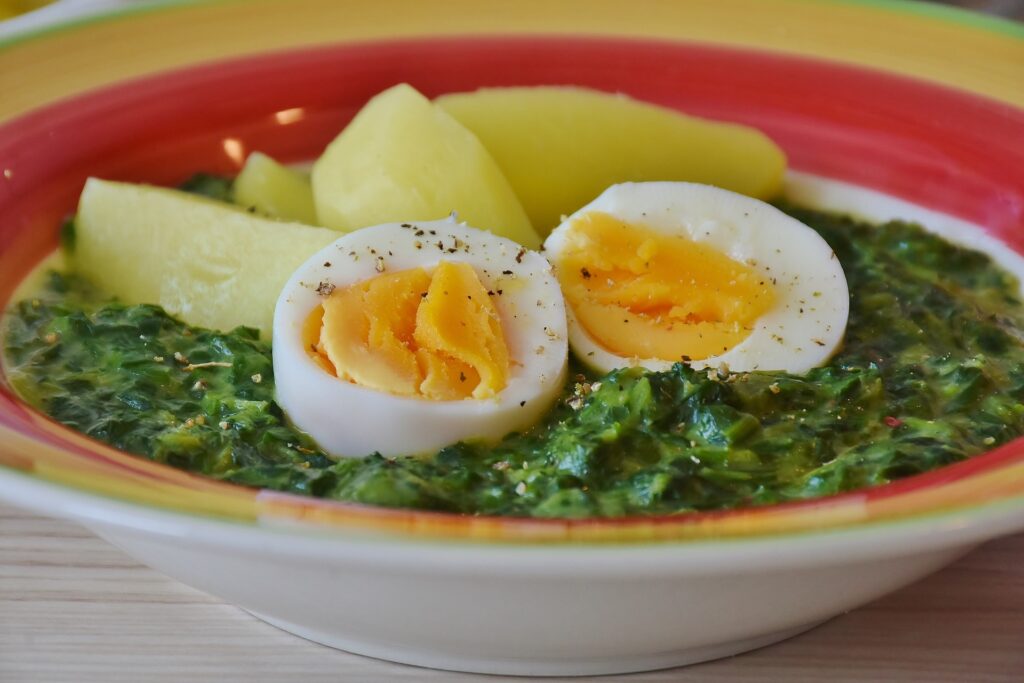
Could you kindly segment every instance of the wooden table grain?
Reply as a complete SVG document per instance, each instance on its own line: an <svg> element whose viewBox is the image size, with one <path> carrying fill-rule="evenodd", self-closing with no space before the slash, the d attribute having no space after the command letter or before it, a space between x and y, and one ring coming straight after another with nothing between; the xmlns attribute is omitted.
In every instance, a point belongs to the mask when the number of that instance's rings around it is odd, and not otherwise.
<svg viewBox="0 0 1024 683"><path fill-rule="evenodd" d="M80 526L0 506L0 680L4 683L178 682L349 681L483 681L493 683L506 678L439 672L373 660L315 645L266 625L240 610L174 581L138 563ZM650 683L674 681L893 682L983 682L1024 681L1024 539L1023 535L994 541L942 571L914 585L784 643L735 657L680 669L601 679Z"/></svg>

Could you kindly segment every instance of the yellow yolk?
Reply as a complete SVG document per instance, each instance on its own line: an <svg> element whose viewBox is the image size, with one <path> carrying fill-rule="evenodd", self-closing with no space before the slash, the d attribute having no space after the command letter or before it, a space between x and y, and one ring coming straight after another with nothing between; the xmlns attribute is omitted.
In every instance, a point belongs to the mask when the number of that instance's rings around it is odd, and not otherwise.
<svg viewBox="0 0 1024 683"><path fill-rule="evenodd" d="M324 370L352 383L397 395L420 397L435 400L479 399L493 397L508 384L509 356L498 314L486 290L470 264L442 261L431 274L421 268L381 275L332 292L308 317L303 332L309 354Z"/></svg>
<svg viewBox="0 0 1024 683"><path fill-rule="evenodd" d="M721 354L748 337L756 320L772 307L775 297L771 283L755 270L706 245L691 240L623 222L607 214L592 211L573 222L565 247L561 249L555 266L564 294L579 323L599 345L618 356L668 360L698 360Z"/></svg>

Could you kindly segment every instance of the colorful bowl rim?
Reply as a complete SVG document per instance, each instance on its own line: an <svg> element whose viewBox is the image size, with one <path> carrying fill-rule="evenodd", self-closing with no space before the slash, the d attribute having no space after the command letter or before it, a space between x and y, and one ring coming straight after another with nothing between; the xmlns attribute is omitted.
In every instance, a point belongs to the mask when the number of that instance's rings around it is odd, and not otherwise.
<svg viewBox="0 0 1024 683"><path fill-rule="evenodd" d="M121 453L68 430L33 411L24 410L29 420L47 434L44 442L3 428L3 445L11 449L5 465L72 488L176 512L272 526L301 522L334 529L436 538L515 542L641 542L747 538L838 529L974 509L990 503L1019 503L1024 495L1024 446L1015 442L977 458L876 488L817 499L755 508L650 517L561 520L461 516L448 513L385 509L248 489L199 477ZM600 33L620 36L681 39L818 57L930 80L1019 106L1024 105L1024 95L984 68L1005 58L1005 48L1024 57L1024 26L947 7L897 0L828 0L817 5L812 22L823 16L850 18L850 11L862 24L840 30L845 41L881 21L911 22L922 30L909 36L912 53L925 47L934 52L934 39L952 29L982 46L961 74L943 74L932 61L885 63L840 41L838 46L794 41L785 47L751 39L743 30L724 37L700 24L667 35L653 24L621 24L611 2L587 4L586 12L604 22ZM24 64L44 42L53 50L93 30L103 30L125 19L159 24L162 17L181 21L180 11L228 22L225 8L241 0L165 0L150 6L122 9L0 41L0 63ZM290 37L295 43L266 46L231 44L227 52L197 56L188 52L189 44L135 66L135 71L109 73L110 62L101 60L92 67L99 72L58 93L46 88L7 107L0 102L0 123L71 94L163 70L290 47L307 47L323 39L315 32ZM771 8L811 8L808 0L779 0L771 4L752 0L697 0L688 9L747 11L756 18ZM543 30L534 22L495 23L492 19L458 26L462 32L486 33L501 28L510 33ZM292 3L259 0L247 3L248 17L264 9L268 18L287 4L289 13L300 14ZM371 40L383 37L371 30L340 37L349 40ZM304 6L329 10L333 5L323 0L303 0ZM446 30L423 30L416 35L453 35ZM583 3L567 2L555 7L582 8ZM32 451L33 457L18 457L15 453Z"/></svg>
<svg viewBox="0 0 1024 683"><path fill-rule="evenodd" d="M1007 18L962 7L926 0L816 0L824 3L843 4L865 8L880 8L888 11L933 18L961 25L974 27L1000 34L1024 39L1024 25ZM202 4L251 2L251 0L152 0L146 4L124 5L107 8L66 19L54 21L17 32L0 39L0 50L21 43L42 37L117 18L163 11L170 8Z"/></svg>
<svg viewBox="0 0 1024 683"><path fill-rule="evenodd" d="M324 0L161 0L156 3L119 8L0 39L0 55L8 66L0 71L0 120L66 96L144 74L234 56L329 43L425 36L551 34L614 36L680 40L748 48L835 61L936 82L1024 107L1024 91L1019 87L1024 50L1024 24L953 7L914 0L688 0L684 3L637 0L624 9L620 0L522 0L516 3L488 2L485 12L474 0L450 0L439 7L432 3L404 3L400 0L354 0L343 3ZM115 40L126 25L134 35L161 35L163 40L134 51L132 40ZM47 78L31 79L34 68L60 65L46 72ZM958 59L949 61L946 46L956 41ZM245 3L245 12L234 11L236 5Z"/></svg>

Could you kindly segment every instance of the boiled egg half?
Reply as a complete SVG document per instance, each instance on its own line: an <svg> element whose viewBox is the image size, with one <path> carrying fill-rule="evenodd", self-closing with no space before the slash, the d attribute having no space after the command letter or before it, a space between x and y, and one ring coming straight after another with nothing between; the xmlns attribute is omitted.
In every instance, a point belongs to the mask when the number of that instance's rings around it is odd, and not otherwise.
<svg viewBox="0 0 1024 683"><path fill-rule="evenodd" d="M558 396L565 378L568 352L565 306L557 281L546 258L514 242L451 220L385 224L348 233L310 258L287 282L276 304L273 327L273 360L278 402L294 425L310 434L326 452L335 456L363 456L376 452L386 456L431 452L461 440L495 441L536 421Z"/></svg>
<svg viewBox="0 0 1024 683"><path fill-rule="evenodd" d="M676 181L616 184L565 220L545 241L545 254L554 265L568 307L570 344L581 361L601 371L633 365L664 371L680 360L695 368L727 368L733 371L783 371L800 374L825 363L842 342L848 316L849 296L845 275L835 253L814 230L765 202L710 186Z"/></svg>

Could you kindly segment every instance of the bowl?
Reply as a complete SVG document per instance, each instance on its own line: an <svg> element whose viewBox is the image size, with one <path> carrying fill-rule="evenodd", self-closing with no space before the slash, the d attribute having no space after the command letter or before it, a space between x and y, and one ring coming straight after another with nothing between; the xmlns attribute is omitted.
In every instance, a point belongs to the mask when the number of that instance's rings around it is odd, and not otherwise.
<svg viewBox="0 0 1024 683"><path fill-rule="evenodd" d="M196 171L235 172L251 148L291 162L313 158L371 94L404 80L430 95L491 85L570 83L615 91L694 113L756 125L781 144L791 159L785 192L799 202L876 219L907 218L988 251L1007 267L1024 275L1024 147L1024 98L1019 89L1024 31L1008 24L911 4L737 0L631 4L628 15L617 3L525 2L481 15L468 3L259 1L248 3L172 3L125 12L15 40L0 47L0 301L9 302L26 273L56 246L58 221L72 209L87 175L173 185ZM65 429L22 404L0 376L0 498L35 511L78 521L145 563L301 636L353 652L424 666L479 672L545 675L615 673L680 665L733 654L783 639L922 577L991 538L1024 529L1024 442L1018 441L959 464L872 489L804 502L710 513L606 520L510 519L369 508L230 486L128 456ZM955 62L943 50L953 40L962 48Z"/></svg>

